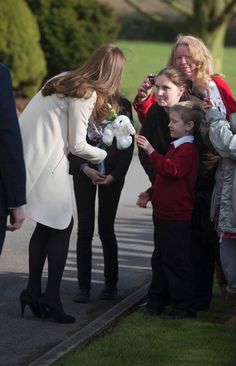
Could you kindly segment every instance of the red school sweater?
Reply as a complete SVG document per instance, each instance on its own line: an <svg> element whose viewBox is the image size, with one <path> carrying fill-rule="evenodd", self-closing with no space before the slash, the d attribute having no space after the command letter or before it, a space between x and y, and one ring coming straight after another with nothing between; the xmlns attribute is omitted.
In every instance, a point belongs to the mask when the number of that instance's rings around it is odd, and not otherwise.
<svg viewBox="0 0 236 366"><path fill-rule="evenodd" d="M170 149L164 157L156 151L149 155L148 160L152 165L158 174L152 187L147 190L149 194L152 202L155 217L160 219L169 220L181 220L186 221L191 220L192 212L194 201L194 188L198 174L199 162L199 155L195 146L194 143L186 142L175 148L173 144L172 144Z"/></svg>

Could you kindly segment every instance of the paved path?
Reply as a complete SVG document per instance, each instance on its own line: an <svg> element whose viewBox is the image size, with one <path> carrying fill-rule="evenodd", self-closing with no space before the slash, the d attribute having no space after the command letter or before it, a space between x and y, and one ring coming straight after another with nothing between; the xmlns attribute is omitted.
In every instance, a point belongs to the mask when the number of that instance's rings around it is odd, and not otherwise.
<svg viewBox="0 0 236 366"><path fill-rule="evenodd" d="M64 308L70 314L74 315L77 319L76 323L69 325L58 324L54 322L38 320L32 316L28 308L26 307L25 318L21 318L20 313L19 294L26 285L28 269L28 257L27 253L29 239L34 227L34 223L28 220L24 223L24 227L16 233L8 233L2 255L0 259L0 366L26 366L61 342L65 340L113 306L122 301L133 292L150 281L150 256L153 249L151 208L144 209L138 208L135 204L138 193L148 187L149 183L136 155L134 155L126 180L125 186L123 190L116 221L116 231L119 244L119 282L118 286L119 294L118 298L112 302L100 301L98 297L103 285L103 265L101 247L96 230L93 247L93 266L91 300L89 304L77 304L71 301L77 290L76 255L75 249L77 225L74 225L66 268L64 273L61 291Z"/></svg>

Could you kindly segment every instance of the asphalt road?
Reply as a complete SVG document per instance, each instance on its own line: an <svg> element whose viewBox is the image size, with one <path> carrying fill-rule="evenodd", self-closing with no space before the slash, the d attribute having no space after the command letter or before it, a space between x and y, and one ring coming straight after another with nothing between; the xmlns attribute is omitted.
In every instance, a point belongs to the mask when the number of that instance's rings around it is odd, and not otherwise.
<svg viewBox="0 0 236 366"><path fill-rule="evenodd" d="M70 325L59 324L52 321L44 321L34 318L27 307L24 318L21 317L20 312L19 293L26 287L28 268L28 242L35 225L32 221L26 220L22 229L14 233L8 233L0 260L0 366L27 366L46 352L62 342L112 307L117 304L149 281L151 276L150 265L150 258L153 247L152 235L153 231L151 207L144 209L138 208L135 204L138 193L149 187L149 182L140 164L136 155L134 155L131 164L121 198L116 221L116 230L119 246L119 272L118 295L117 299L112 301L99 301L99 295L103 287L103 261L101 247L96 227L93 246L93 265L91 299L88 304L76 304L72 300L77 291L76 253L75 249L76 239L76 217L71 239L69 252L61 288L62 300L66 312L76 317L77 321Z"/></svg>

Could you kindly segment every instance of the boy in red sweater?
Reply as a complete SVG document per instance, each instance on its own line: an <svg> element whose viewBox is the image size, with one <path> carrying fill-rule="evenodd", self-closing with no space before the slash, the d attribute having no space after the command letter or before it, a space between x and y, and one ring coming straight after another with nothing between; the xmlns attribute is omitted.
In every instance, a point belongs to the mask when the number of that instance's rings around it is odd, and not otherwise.
<svg viewBox="0 0 236 366"><path fill-rule="evenodd" d="M178 103L170 109L170 120L169 127L171 136L174 140L168 152L164 157L155 150L144 136L136 135L136 142L138 146L145 150L148 155L148 162L156 169L157 175L154 185L145 192L140 193L136 204L141 207L146 207L148 200L152 202L156 228L158 235L158 241L152 257L152 280L148 294L148 300L145 311L150 314L160 314L160 318L167 319L192 318L196 316L194 283L193 276L193 269L191 261L191 218L194 200L194 188L198 174L199 162L199 155L196 147L193 142L194 136L200 138L200 127L203 117L202 108L190 101ZM169 313L164 313L164 309L167 304L172 304L173 311Z"/></svg>

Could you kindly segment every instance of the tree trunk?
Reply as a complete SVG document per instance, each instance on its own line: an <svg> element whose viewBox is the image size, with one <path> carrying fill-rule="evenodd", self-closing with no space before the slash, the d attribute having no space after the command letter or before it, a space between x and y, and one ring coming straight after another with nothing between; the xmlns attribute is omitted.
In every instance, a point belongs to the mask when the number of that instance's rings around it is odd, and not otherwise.
<svg viewBox="0 0 236 366"><path fill-rule="evenodd" d="M224 41L227 28L227 24L223 23L222 25L218 27L215 31L210 32L206 35L205 39L203 39L210 50L213 56L214 70L216 73L220 73L222 68L223 59L224 45Z"/></svg>
<svg viewBox="0 0 236 366"><path fill-rule="evenodd" d="M208 47L212 53L214 63L215 71L219 73L221 71L225 37L228 26L235 13L236 0L191 0L192 7L186 7L186 4L181 1L169 0L159 0L176 11L183 16L184 16L188 25L189 33L202 39L203 41ZM154 13L149 13L142 8L141 1L133 0L124 0L137 11L141 12L145 16L147 16L157 22L161 22L161 16L158 12L158 18ZM166 19L162 19L162 21L166 21Z"/></svg>
<svg viewBox="0 0 236 366"><path fill-rule="evenodd" d="M189 24L190 33L194 34L203 40L203 42L207 45L211 52L213 57L215 72L219 72L221 71L223 56L224 44L225 36L230 19L230 15L226 15L220 19L220 15L222 14L225 4L225 0L195 0L193 4L194 15Z"/></svg>

